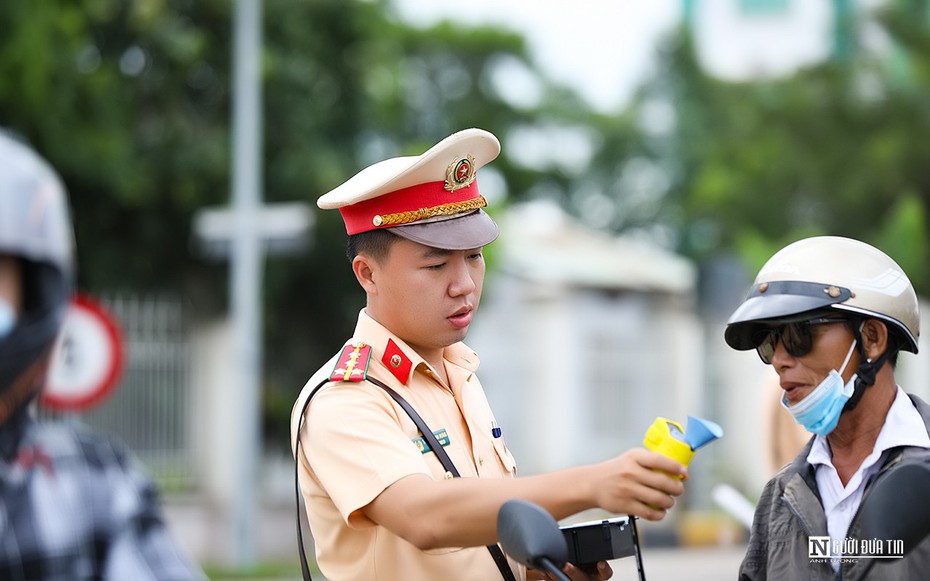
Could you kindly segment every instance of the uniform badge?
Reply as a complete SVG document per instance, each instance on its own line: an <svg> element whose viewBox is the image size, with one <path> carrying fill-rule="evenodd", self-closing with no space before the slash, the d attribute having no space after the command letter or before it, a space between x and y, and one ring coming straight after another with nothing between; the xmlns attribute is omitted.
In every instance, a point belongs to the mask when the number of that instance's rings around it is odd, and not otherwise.
<svg viewBox="0 0 930 581"><path fill-rule="evenodd" d="M451 192L470 186L474 182L476 174L475 159L471 154L467 154L465 158L460 158L448 166L446 173L446 177L444 190Z"/></svg>
<svg viewBox="0 0 930 581"><path fill-rule="evenodd" d="M363 381L366 377L371 354L371 347L362 342L347 344L340 356L330 377L330 381L348 381L359 382Z"/></svg>
<svg viewBox="0 0 930 581"><path fill-rule="evenodd" d="M452 442L445 428L434 431L433 433L438 443L443 447L447 446ZM426 439L422 436L412 440L412 441L421 453L422 455L432 451Z"/></svg>
<svg viewBox="0 0 930 581"><path fill-rule="evenodd" d="M389 339L384 351L381 361L394 376L403 384L407 384L412 366L412 361L408 358L394 341Z"/></svg>

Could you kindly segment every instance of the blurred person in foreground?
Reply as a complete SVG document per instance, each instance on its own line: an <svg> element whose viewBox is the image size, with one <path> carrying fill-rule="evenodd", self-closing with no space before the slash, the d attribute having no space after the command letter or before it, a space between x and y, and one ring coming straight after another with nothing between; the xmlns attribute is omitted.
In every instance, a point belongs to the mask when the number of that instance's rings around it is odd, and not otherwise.
<svg viewBox="0 0 930 581"><path fill-rule="evenodd" d="M70 299L74 272L73 237L64 189L55 171L30 148L0 129L0 579L7 581L75 581L79 580L136 581L186 581L206 578L175 548L162 521L155 487L119 445L80 426L36 422L33 405L46 379L50 356Z"/></svg>
<svg viewBox="0 0 930 581"><path fill-rule="evenodd" d="M762 267L746 300L733 312L725 331L725 341L736 350L756 349L763 362L772 365L779 376L783 407L813 435L797 456L766 484L755 513L749 545L740 569L740 580L823 580L860 579L868 561L859 554L840 554L835 547L856 547L860 537L859 506L874 484L898 463L930 461L930 407L918 397L907 394L895 381L895 367L899 351L917 352L919 321L917 296L907 276L893 260L878 249L853 239L826 236L803 239L780 250ZM890 560L871 569L867 579L918 580L930 577L930 539L902 559ZM830 537L830 558L811 558L810 538Z"/></svg>
<svg viewBox="0 0 930 581"><path fill-rule="evenodd" d="M535 476L516 478L516 466L477 378L478 356L462 342L479 305L485 272L483 248L498 237L498 227L482 209L487 201L479 194L475 171L499 155L498 138L483 130L468 129L449 136L420 156L391 158L368 167L317 201L321 209L340 209L349 236L347 252L354 275L368 297L351 340L309 380L294 406L291 429L301 489L315 543L317 562L324 575L332 581L419 580L446 579L473 580L545 578L498 553L497 512L506 501L519 497L539 504L558 520L592 507L659 521L683 491L684 466L646 449L635 449L601 463ZM387 389L400 394L425 421L424 431L434 432L462 478L444 468L409 414ZM589 574L569 563L564 571L573 579L607 579L613 574L606 561Z"/></svg>

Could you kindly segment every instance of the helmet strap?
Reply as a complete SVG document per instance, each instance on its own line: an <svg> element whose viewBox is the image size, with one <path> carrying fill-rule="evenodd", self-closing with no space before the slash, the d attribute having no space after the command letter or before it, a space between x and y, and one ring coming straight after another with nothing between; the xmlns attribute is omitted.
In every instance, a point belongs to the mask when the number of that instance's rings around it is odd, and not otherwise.
<svg viewBox="0 0 930 581"><path fill-rule="evenodd" d="M860 362L857 368L853 394L844 406L842 413L852 411L858 404L865 392L867 388L875 383L877 373L885 363L894 349L890 343L883 354L873 361L866 355L861 335L861 324L854 329L860 356Z"/></svg>

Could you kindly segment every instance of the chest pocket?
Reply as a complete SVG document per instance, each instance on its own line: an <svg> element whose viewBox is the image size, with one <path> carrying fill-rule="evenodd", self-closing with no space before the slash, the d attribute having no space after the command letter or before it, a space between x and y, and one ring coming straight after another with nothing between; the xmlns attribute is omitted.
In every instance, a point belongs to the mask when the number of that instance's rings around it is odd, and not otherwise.
<svg viewBox="0 0 930 581"><path fill-rule="evenodd" d="M503 438L493 438L493 446L497 456L506 473L510 474L512 476L516 476L516 463L514 458L504 443Z"/></svg>

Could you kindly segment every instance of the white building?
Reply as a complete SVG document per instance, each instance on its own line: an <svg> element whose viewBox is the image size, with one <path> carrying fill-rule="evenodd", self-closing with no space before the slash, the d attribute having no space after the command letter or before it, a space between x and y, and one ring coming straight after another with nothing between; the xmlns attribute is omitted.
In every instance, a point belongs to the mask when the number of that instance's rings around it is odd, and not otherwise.
<svg viewBox="0 0 930 581"><path fill-rule="evenodd" d="M498 419L525 475L607 458L631 446L641 445L644 432L657 415L684 422L688 414L704 414L702 391L703 334L695 312L696 268L686 260L644 243L616 238L584 228L552 204L536 202L510 208L500 220L502 235L488 251L493 270L486 283L481 308L466 341L478 352L482 362L480 373Z"/></svg>

